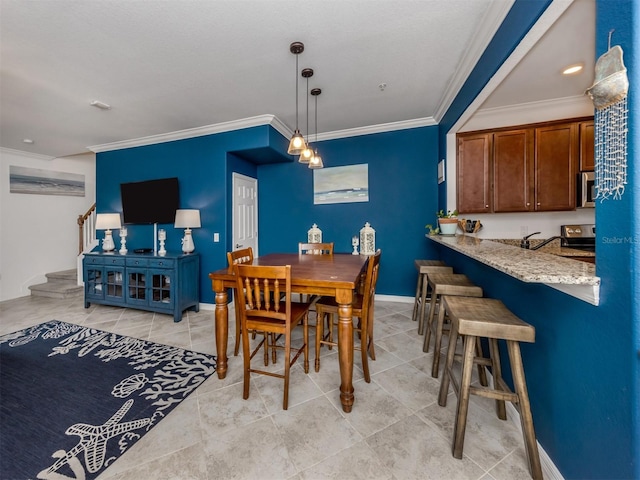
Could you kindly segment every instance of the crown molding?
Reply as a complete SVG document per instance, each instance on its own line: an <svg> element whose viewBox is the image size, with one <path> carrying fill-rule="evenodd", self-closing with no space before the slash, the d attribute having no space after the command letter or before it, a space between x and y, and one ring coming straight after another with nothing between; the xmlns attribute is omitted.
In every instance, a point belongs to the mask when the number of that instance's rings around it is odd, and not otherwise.
<svg viewBox="0 0 640 480"><path fill-rule="evenodd" d="M135 147L155 144L226 132L264 125L271 125L275 129L286 137L292 135L292 131L278 119L273 115L267 114L253 117L183 130L122 141L86 147L92 152L97 153Z"/></svg>
<svg viewBox="0 0 640 480"><path fill-rule="evenodd" d="M437 123L433 117L426 117L416 119L380 124L368 126L322 133L317 135L317 141L323 141L379 133L429 126L437 125Z"/></svg>
<svg viewBox="0 0 640 480"><path fill-rule="evenodd" d="M91 146L86 148L92 152L97 153L135 147L155 144L238 130L256 126L269 125L286 138L292 137L293 131L274 115L266 114L258 116L227 122L199 127L123 141ZM415 119L368 126L323 133L317 135L317 141L343 138L428 126L438 125L432 117Z"/></svg>
<svg viewBox="0 0 640 480"><path fill-rule="evenodd" d="M473 37L472 45L470 45L457 68L436 110L434 117L438 123L443 117L449 108L480 58L510 10L515 0L508 1L496 1L492 2L483 19L480 23L479 29Z"/></svg>
<svg viewBox="0 0 640 480"><path fill-rule="evenodd" d="M58 157L50 156L18 150L2 147L0 147L0 154L7 154L28 157L33 159L49 161L53 160Z"/></svg>
<svg viewBox="0 0 640 480"><path fill-rule="evenodd" d="M588 116L592 116L594 112L593 105L587 95L577 95L568 97L559 98L483 109L476 111L473 117L458 131L464 132L532 123Z"/></svg>

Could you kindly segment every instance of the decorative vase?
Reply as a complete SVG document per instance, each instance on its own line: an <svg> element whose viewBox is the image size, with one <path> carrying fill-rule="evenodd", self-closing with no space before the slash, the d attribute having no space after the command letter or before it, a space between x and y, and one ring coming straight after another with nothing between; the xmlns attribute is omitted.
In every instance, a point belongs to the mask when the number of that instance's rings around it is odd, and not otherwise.
<svg viewBox="0 0 640 480"><path fill-rule="evenodd" d="M364 227L360 231L360 255L375 255L375 231L367 221Z"/></svg>
<svg viewBox="0 0 640 480"><path fill-rule="evenodd" d="M322 231L318 228L317 224L314 223L311 228L311 229L308 230L308 243L322 243Z"/></svg>
<svg viewBox="0 0 640 480"><path fill-rule="evenodd" d="M457 216L453 218L439 218L438 221L441 235L455 235L458 227L458 221Z"/></svg>

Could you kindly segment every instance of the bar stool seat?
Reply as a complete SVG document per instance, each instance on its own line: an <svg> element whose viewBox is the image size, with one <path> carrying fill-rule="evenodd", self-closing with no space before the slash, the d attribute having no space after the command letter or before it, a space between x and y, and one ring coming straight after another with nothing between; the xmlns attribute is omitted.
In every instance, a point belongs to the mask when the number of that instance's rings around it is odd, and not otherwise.
<svg viewBox="0 0 640 480"><path fill-rule="evenodd" d="M445 367L441 381L438 404L445 407L450 382L457 396L457 404L452 451L454 458L462 458L464 441L470 394L496 399L497 416L502 420L506 420L505 400L512 402L519 412L529 469L533 479L542 479L542 472L521 355L519 342L535 343L535 328L520 319L507 309L502 302L496 299L446 296L442 300L442 308L451 320L451 327ZM491 366L494 382L493 388L471 386L471 374L474 363ZM498 345L498 340L506 340L512 372L515 394L503 380ZM481 337L489 339L490 359L474 356L474 348ZM453 363L456 357L462 360L461 380L458 384L453 373ZM457 340L459 336L464 336L464 347L462 356L455 354Z"/></svg>
<svg viewBox="0 0 640 480"><path fill-rule="evenodd" d="M430 340L433 329L435 328L434 353L432 367L432 377L437 379L440 360L440 354L442 343L442 336L445 330L444 320L445 320L444 309L438 308L437 322L434 322L435 312L440 303L440 298L445 295L456 296L483 297L483 293L482 288L473 284L466 275L460 274L434 274L429 276L428 281L431 288L431 304L428 317L426 324L426 330L423 347L424 353L429 351ZM484 369L480 369L480 374L483 384L486 385Z"/></svg>
<svg viewBox="0 0 640 480"><path fill-rule="evenodd" d="M440 260L415 260L414 263L418 273L416 292L412 320L414 321L419 320L418 327L418 333L422 336L424 328L424 324L425 304L430 300L428 278L428 274L445 273L453 274L453 269Z"/></svg>

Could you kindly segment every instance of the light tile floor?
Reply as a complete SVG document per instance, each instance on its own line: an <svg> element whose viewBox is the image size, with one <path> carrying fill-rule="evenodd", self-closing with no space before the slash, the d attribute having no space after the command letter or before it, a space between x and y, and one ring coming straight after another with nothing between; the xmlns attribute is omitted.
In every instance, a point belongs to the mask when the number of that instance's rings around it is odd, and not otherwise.
<svg viewBox="0 0 640 480"><path fill-rule="evenodd" d="M363 380L359 352L355 353L354 384L356 401L350 414L343 413L339 398L339 371L336 351L323 348L321 368L317 374L313 368L314 353L310 354L310 373L305 375L299 361L292 370L288 411L282 410L282 380L261 376L252 379L249 400L242 400L242 356L230 357L227 378L220 381L215 374L104 472L99 480L181 479L399 479L529 479L521 435L512 422L497 420L491 400L472 396L462 461L451 455L451 442L455 409L455 396L450 392L447 408L437 405L439 381L430 376L432 353L422 353L422 337L417 334L417 325L411 319L413 305L407 303L375 302L375 337L376 361L369 361L373 381L368 384ZM93 306L84 310L82 298L61 300L31 297L0 302L0 335L53 319L94 327L121 334L214 354L214 311L186 312L181 322L174 323L171 316L115 307ZM229 337L231 356L234 338ZM236 331L230 324L230 336Z"/></svg>

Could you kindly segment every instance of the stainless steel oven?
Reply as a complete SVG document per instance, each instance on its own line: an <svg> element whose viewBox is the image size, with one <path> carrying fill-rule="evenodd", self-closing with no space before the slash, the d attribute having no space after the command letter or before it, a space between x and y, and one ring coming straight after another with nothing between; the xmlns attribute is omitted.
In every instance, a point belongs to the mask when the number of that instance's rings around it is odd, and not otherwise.
<svg viewBox="0 0 640 480"><path fill-rule="evenodd" d="M577 225L561 225L561 246L576 249L593 252L595 252L595 224L579 224Z"/></svg>
<svg viewBox="0 0 640 480"><path fill-rule="evenodd" d="M596 194L595 189L595 177L594 172L582 172L578 174L577 189L577 208L591 208L595 207L595 198Z"/></svg>

